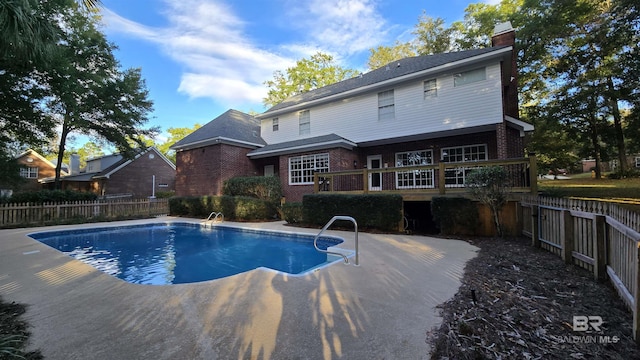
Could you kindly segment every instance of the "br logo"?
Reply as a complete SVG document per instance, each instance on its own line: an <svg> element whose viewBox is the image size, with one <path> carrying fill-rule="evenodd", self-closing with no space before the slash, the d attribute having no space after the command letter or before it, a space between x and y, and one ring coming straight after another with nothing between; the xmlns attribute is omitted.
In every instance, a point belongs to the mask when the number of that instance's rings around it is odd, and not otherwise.
<svg viewBox="0 0 640 360"><path fill-rule="evenodd" d="M580 331L582 332L587 331L591 328L597 332L601 332L600 327L602 325L603 321L601 316L573 316L573 331Z"/></svg>

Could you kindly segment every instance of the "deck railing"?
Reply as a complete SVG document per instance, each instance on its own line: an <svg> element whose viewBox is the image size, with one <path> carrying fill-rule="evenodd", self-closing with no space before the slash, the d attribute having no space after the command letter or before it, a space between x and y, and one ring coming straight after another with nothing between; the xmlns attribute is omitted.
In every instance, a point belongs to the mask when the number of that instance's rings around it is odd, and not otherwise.
<svg viewBox="0 0 640 360"><path fill-rule="evenodd" d="M0 204L0 227L39 225L68 221L74 219L90 219L94 218L111 219L122 217L147 216L155 216L168 214L168 199L127 199L125 200L106 200L32 204L27 203L19 204Z"/></svg>
<svg viewBox="0 0 640 360"><path fill-rule="evenodd" d="M441 162L437 164L369 169L357 169L345 171L318 173L314 174L314 192L353 193L389 192L398 193L408 196L412 194L425 194L442 195L450 193L464 193L464 182L467 174L477 168L489 166L500 166L506 169L512 192L527 193L537 193L537 173L535 155L530 157L513 159L450 163Z"/></svg>
<svg viewBox="0 0 640 360"><path fill-rule="evenodd" d="M640 270L639 262L640 256L640 214L612 203L571 199L524 196L521 201L523 225L523 234L531 238L533 246L540 247L562 257L566 263L576 265L591 271L598 280L609 279L618 293L633 313L633 335L636 341L640 342Z"/></svg>

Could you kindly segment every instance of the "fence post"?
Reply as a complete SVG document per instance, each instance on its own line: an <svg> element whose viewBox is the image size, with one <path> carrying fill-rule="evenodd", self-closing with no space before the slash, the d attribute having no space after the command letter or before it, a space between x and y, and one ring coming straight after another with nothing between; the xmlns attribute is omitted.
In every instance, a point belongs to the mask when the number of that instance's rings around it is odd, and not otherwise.
<svg viewBox="0 0 640 360"><path fill-rule="evenodd" d="M632 294L634 302L633 303L633 336L636 343L640 344L640 286L640 242L637 242L636 250L636 254L635 277L636 280L635 285L635 289Z"/></svg>
<svg viewBox="0 0 640 360"><path fill-rule="evenodd" d="M538 205L532 205L531 208L531 216L532 226L531 230L532 236L532 241L531 245L534 247L540 248L541 244L539 236L539 209Z"/></svg>
<svg viewBox="0 0 640 360"><path fill-rule="evenodd" d="M596 215L594 220L595 228L595 251L594 258L595 262L594 267L594 278L597 280L604 280L606 276L606 247L605 249L607 231L606 230L607 225L606 220L606 216L602 215Z"/></svg>
<svg viewBox="0 0 640 360"><path fill-rule="evenodd" d="M562 224L564 228L563 234L562 245L562 258L566 264L572 264L573 262L574 239L575 235L575 231L574 226L573 217L570 210L563 210L563 220Z"/></svg>
<svg viewBox="0 0 640 360"><path fill-rule="evenodd" d="M537 162L535 153L530 153L528 154L529 158L529 174L530 188L531 194L536 195L538 191L537 186Z"/></svg>

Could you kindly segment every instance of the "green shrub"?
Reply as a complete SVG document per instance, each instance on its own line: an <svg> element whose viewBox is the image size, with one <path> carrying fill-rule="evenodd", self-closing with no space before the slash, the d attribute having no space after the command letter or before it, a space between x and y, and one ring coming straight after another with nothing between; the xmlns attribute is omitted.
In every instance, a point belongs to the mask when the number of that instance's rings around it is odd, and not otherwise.
<svg viewBox="0 0 640 360"><path fill-rule="evenodd" d="M479 224L479 214L476 204L470 199L459 197L433 197L431 203L431 210L433 219L443 235L473 235Z"/></svg>
<svg viewBox="0 0 640 360"><path fill-rule="evenodd" d="M29 192L25 192L13 194L7 201L11 203L34 203L38 204L45 203L56 203L82 201L92 201L97 200L98 196L96 194L88 192L82 192L70 190L39 190L41 191Z"/></svg>
<svg viewBox="0 0 640 360"><path fill-rule="evenodd" d="M271 176L257 176L253 177L235 177L224 182L223 189L223 194L231 196L243 196L252 197L277 204L279 204L282 194L282 188L279 178Z"/></svg>
<svg viewBox="0 0 640 360"><path fill-rule="evenodd" d="M222 196L206 196L174 197L169 199L169 211L171 215L178 216L184 216L200 218L206 218L213 212L221 212L226 220L250 221L257 220L270 220L277 217L276 207L272 203L262 200L250 197L237 196L235 197L224 195Z"/></svg>
<svg viewBox="0 0 640 360"><path fill-rule="evenodd" d="M288 223L293 224L301 223L303 220L303 203L285 203L281 208L281 215L282 219Z"/></svg>
<svg viewBox="0 0 640 360"><path fill-rule="evenodd" d="M269 220L277 218L277 212L275 206L271 203L267 201L251 197L241 196L234 197L235 207L235 220L244 221Z"/></svg>
<svg viewBox="0 0 640 360"><path fill-rule="evenodd" d="M633 178L640 177L640 171L632 168L622 172L624 171L617 171L606 176L608 177L606 178L620 180L618 179Z"/></svg>
<svg viewBox="0 0 640 360"><path fill-rule="evenodd" d="M324 226L333 216L340 215L352 216L357 222L359 227L364 228L378 229L385 231L397 231L402 217L402 197L398 195L382 194L360 195L325 194L311 194L303 196L303 222L310 225Z"/></svg>
<svg viewBox="0 0 640 360"><path fill-rule="evenodd" d="M156 198L170 198L174 196L175 196L175 191L171 190L169 191L157 191L155 194Z"/></svg>

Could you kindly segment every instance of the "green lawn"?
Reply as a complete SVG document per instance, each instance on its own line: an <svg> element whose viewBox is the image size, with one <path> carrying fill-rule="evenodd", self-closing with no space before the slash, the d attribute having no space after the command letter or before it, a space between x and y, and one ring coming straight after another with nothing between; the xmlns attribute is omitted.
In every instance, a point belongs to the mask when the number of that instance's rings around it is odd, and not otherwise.
<svg viewBox="0 0 640 360"><path fill-rule="evenodd" d="M628 204L625 206L640 212L640 178L632 178L616 180L604 178L600 180L592 179L589 174L580 174L578 175L568 175L572 179L566 180L539 180L538 185L540 193L545 195L557 197L573 197L603 199L618 201Z"/></svg>

